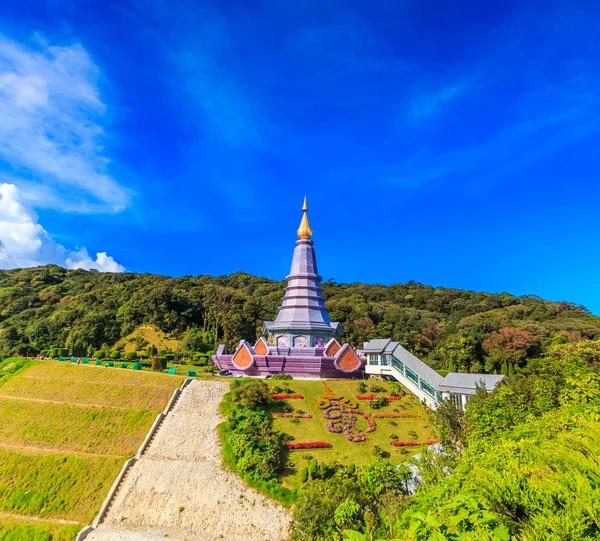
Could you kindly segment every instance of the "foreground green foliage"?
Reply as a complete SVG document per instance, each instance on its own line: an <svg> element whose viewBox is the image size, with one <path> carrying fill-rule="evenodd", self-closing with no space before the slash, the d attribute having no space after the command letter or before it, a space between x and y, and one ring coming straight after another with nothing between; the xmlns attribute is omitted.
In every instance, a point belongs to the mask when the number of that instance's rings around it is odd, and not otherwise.
<svg viewBox="0 0 600 541"><path fill-rule="evenodd" d="M285 436L273 430L271 414L264 407L265 401L270 397L264 391L265 384L259 381L247 380L234 380L221 405L222 410L227 420L218 427L223 446L224 460L228 467L237 472L251 486L263 491L285 504L291 503L295 498L295 493L288 490L279 484L278 477L281 467L283 447Z"/></svg>
<svg viewBox="0 0 600 541"><path fill-rule="evenodd" d="M469 403L465 414L447 404L436 416L446 442L441 453L423 452L416 463L422 483L414 496L408 496L406 487L399 479L392 483L387 494L394 501L391 506L364 487L356 497L352 491L352 476L342 471L318 481L308 481L300 495L294 517L293 540L314 540L381 538L407 541L446 540L535 541L539 540L568 541L600 539L600 376L596 370L598 362L581 351L577 357L571 344L548 348L548 356L532 361L524 372L511 378L489 395L481 389ZM348 493L360 507L348 505ZM359 484L362 468L356 471ZM352 518L336 521L335 516Z"/></svg>
<svg viewBox="0 0 600 541"><path fill-rule="evenodd" d="M11 357L13 358L7 358L3 360L0 360L0 384L7 382L11 378L29 366L32 362L28 359Z"/></svg>
<svg viewBox="0 0 600 541"><path fill-rule="evenodd" d="M285 284L242 273L216 277L205 276L174 278L127 273L113 274L49 266L0 272L0 354L30 355L62 347L77 356L116 351L135 349L141 353L194 355L205 364L216 344L224 342L233 348L242 338L254 342L264 321L273 319ZM432 287L413 282L392 285L340 284L331 281L323 283L323 291L333 320L340 321L346 332L344 339L356 346L371 338L392 337L438 369L514 373L557 339L570 341L591 340L600 337L600 319L589 314L584 308L565 303L553 303L531 296L518 297L505 293L499 295ZM164 351L152 351L138 329L140 325L152 325L172 341L160 343Z"/></svg>

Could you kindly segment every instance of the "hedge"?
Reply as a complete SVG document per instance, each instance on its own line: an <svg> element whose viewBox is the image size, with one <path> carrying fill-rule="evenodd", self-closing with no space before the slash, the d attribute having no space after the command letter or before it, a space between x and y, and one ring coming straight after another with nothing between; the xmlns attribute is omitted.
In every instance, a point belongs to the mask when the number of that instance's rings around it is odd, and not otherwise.
<svg viewBox="0 0 600 541"><path fill-rule="evenodd" d="M333 446L327 442L286 442L285 445L288 449L303 449L324 448L330 448Z"/></svg>

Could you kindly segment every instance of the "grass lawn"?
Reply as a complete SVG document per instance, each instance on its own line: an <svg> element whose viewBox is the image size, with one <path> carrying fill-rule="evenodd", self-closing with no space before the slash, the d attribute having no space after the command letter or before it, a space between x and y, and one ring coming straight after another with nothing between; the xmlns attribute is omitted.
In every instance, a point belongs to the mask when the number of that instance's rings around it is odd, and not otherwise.
<svg viewBox="0 0 600 541"><path fill-rule="evenodd" d="M68 451L111 455L121 457L134 455L157 414L147 410L132 410L37 402L0 398L0 445L11 446L31 446L60 451Z"/></svg>
<svg viewBox="0 0 600 541"><path fill-rule="evenodd" d="M143 440L158 412L164 409L175 388L181 385L183 378L166 374L82 365L53 361L28 361L21 359L6 359L0 362L0 539L23 540L53 540L72 539L75 532L92 520L126 458L133 455ZM75 521L73 525L56 523L57 519ZM42 520L29 521L13 515L23 515Z"/></svg>
<svg viewBox="0 0 600 541"><path fill-rule="evenodd" d="M0 511L20 514L71 520L84 524L92 521L124 461L123 458L79 456L54 453L39 453L34 450L16 451L0 449Z"/></svg>
<svg viewBox="0 0 600 541"><path fill-rule="evenodd" d="M180 386L183 380L176 376L168 377L162 373L127 370L122 369L80 365L55 361L41 361L34 364L29 368L14 375L0 387L0 396L21 397L97 406L113 406L134 409L146 409L157 412L161 411L170 398L174 389Z"/></svg>
<svg viewBox="0 0 600 541"><path fill-rule="evenodd" d="M16 520L11 518L4 518L0 516L0 539L4 541L72 541L81 527L75 525L61 524L39 521Z"/></svg>
<svg viewBox="0 0 600 541"><path fill-rule="evenodd" d="M267 380L271 388L289 386L293 393L304 395L304 399L277 400L271 409L275 417L274 428L291 435L297 442L324 441L333 444L331 449L292 450L288 452L288 463L282 480L293 487L299 484L299 470L308 463L307 456L312 456L320 462L338 462L345 464L361 465L373 459L372 451L375 445L390 453L390 460L394 463L404 462L411 456L419 452L419 447L411 448L395 447L391 445L391 435L397 435L399 440L423 442L437 437L435 429L429 419L425 409L415 397L407 392L406 396L396 401L390 401L388 405L378 410L372 409L367 401L359 401L356 396L364 393L358 392L357 381L340 380L326 381L327 386L335 393L356 402L360 411L368 414L391 413L408 413L415 418L373 418L377 426L375 431L367 434L367 441L359 443L350 442L341 434L331 433L326 430L327 421L323 417L323 410L314 405L315 400L324 393L325 389L322 381L305 381L299 380L287 381ZM297 414L300 411L314 415L312 419L299 419L299 424L294 424L290 418L276 418L275 413L280 410L283 402L289 403ZM375 384L392 391L391 383L368 380L367 385ZM359 415L356 425L364 432L368 423ZM389 396L389 393L371 393L369 390L366 394ZM417 433L416 439L408 435L411 430Z"/></svg>

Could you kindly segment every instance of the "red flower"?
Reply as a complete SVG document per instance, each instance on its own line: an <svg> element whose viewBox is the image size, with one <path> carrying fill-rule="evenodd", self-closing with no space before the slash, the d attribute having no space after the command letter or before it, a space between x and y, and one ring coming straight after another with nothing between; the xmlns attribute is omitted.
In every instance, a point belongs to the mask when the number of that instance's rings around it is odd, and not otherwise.
<svg viewBox="0 0 600 541"><path fill-rule="evenodd" d="M330 448L333 446L327 442L288 442L284 445L289 449L302 449L323 448Z"/></svg>
<svg viewBox="0 0 600 541"><path fill-rule="evenodd" d="M288 394L277 394L272 396L273 399L302 399L306 398L303 395L295 394L294 395Z"/></svg>
<svg viewBox="0 0 600 541"><path fill-rule="evenodd" d="M406 413L375 413L370 415L374 418L412 418L416 416Z"/></svg>
<svg viewBox="0 0 600 541"><path fill-rule="evenodd" d="M372 400L376 398L376 396L374 395L359 395L356 397L360 400Z"/></svg>
<svg viewBox="0 0 600 541"><path fill-rule="evenodd" d="M423 443L421 442L409 441L395 441L391 442L392 445L401 447L408 446L418 446L426 444L427 445L431 445L439 442L436 440L429 440Z"/></svg>
<svg viewBox="0 0 600 541"><path fill-rule="evenodd" d="M394 441L390 443L394 446L404 447L405 446L417 446L422 445L421 443L412 441L406 441L408 442L402 441Z"/></svg>

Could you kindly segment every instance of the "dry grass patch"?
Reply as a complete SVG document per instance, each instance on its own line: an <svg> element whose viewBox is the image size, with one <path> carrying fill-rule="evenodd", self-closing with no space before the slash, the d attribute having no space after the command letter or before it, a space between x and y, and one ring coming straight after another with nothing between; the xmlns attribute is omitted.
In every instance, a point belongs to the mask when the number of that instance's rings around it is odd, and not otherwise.
<svg viewBox="0 0 600 541"><path fill-rule="evenodd" d="M0 539L19 541L72 539L81 526L92 521L123 463L126 456L132 456L143 440L158 411L163 410L176 387L180 386L184 378L159 374L46 361L34 362L21 359L9 359L0 362L0 485ZM79 525L57 524L57 519L76 521ZM33 517L28 521L19 515Z"/></svg>
<svg viewBox="0 0 600 541"><path fill-rule="evenodd" d="M168 335L155 325L145 324L140 326L127 336L118 341L112 349L127 352L136 351L140 349L144 350L151 345L156 346L158 350L164 350L177 351L180 345L180 341ZM136 339L143 339L148 343L142 348L138 348Z"/></svg>
<svg viewBox="0 0 600 541"><path fill-rule="evenodd" d="M170 398L174 389L180 386L183 380L179 377L120 369L57 363L51 361L36 364L27 370L12 377L0 387L0 395L27 398L33 398L70 403L137 409L146 409L157 412L162 410Z"/></svg>
<svg viewBox="0 0 600 541"><path fill-rule="evenodd" d="M123 457L133 455L142 441L155 418L156 414L147 410L124 410L108 408L87 407L57 404L48 404L0 398L0 444L19 446L35 446L50 449L111 455Z"/></svg>

